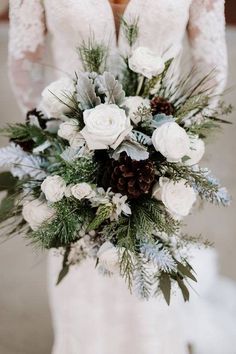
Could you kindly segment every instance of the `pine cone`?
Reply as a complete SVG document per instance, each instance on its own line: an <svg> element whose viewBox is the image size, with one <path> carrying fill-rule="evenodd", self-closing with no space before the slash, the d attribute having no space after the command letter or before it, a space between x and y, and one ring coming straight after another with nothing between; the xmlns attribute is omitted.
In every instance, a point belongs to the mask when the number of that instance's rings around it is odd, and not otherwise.
<svg viewBox="0 0 236 354"><path fill-rule="evenodd" d="M122 154L119 160L120 161L112 160L111 171L111 177L110 181L112 189L115 193L120 193L129 197L127 198L134 199L139 198L141 195L149 193L153 185L155 177L155 170L153 162L149 159L140 161L133 160L125 154Z"/></svg>
<svg viewBox="0 0 236 354"><path fill-rule="evenodd" d="M156 96L158 97L154 97L151 102L151 107L152 113L153 115L160 114L166 114L167 116L172 115L173 115L174 111L174 107L171 102L162 97Z"/></svg>

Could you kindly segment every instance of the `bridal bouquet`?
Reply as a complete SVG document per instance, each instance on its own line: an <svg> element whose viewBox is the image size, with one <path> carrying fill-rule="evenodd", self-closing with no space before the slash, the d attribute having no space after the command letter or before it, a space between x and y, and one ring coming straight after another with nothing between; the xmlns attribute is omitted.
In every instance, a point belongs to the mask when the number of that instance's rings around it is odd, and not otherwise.
<svg viewBox="0 0 236 354"><path fill-rule="evenodd" d="M172 60L166 62L146 47L133 48L132 37L129 36L131 51L123 60L124 64L118 78L106 69L106 47L95 42L85 43L78 49L85 70L76 74L74 78L66 77L54 82L43 90L40 106L27 113L26 123L11 124L1 130L10 140L9 146L0 149L0 166L9 167L11 174L5 172L0 175L1 190L7 190L7 197L2 201L0 218L3 234L13 234L23 232L31 243L46 249L58 249L63 256L62 270L58 279L58 284L65 277L70 268L91 257L98 271L106 275L118 274L125 279L131 291L146 299L162 293L169 304L172 286L178 285L186 302L189 298L188 281L196 279L188 258L190 246L197 243L207 244L199 237L191 237L181 233L182 219L189 214L198 197L213 203L228 205L229 199L227 192L212 175L208 168L199 167L199 163L205 152L205 137L223 121L220 115L230 113L231 109L222 103L216 108L210 107L211 95L207 85L209 77L193 82L194 71L174 84L171 76Z"/></svg>

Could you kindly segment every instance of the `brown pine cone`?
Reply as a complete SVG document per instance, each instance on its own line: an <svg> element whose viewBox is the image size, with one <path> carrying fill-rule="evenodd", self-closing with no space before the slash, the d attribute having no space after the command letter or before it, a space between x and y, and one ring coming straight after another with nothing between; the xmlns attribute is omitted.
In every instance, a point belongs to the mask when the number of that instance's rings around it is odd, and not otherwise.
<svg viewBox="0 0 236 354"><path fill-rule="evenodd" d="M134 199L139 198L141 195L149 193L153 185L155 177L155 168L153 163L150 159L139 161L133 160L124 153L118 161L112 159L111 170L111 179L110 181L112 189L115 193L120 193L129 197L127 198Z"/></svg>
<svg viewBox="0 0 236 354"><path fill-rule="evenodd" d="M153 115L160 114L166 114L167 116L175 114L174 113L174 108L173 104L164 98L162 97L157 97L154 97L151 102L151 107L152 113Z"/></svg>

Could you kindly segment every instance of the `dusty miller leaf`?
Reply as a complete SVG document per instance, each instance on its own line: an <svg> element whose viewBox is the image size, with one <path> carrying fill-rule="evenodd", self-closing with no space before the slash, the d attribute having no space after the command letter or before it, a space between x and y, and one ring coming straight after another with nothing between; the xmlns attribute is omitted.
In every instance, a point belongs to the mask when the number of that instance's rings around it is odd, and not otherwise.
<svg viewBox="0 0 236 354"><path fill-rule="evenodd" d="M146 148L141 145L137 142L133 141L124 141L114 152L112 157L117 160L118 160L121 153L124 152L133 160L139 161L141 160L145 160L149 158L149 153L146 149Z"/></svg>
<svg viewBox="0 0 236 354"><path fill-rule="evenodd" d="M105 101L106 103L120 105L122 104L125 98L125 93L123 89L121 84L115 78L112 74L108 72L104 72L104 74L99 76L96 81L96 83L98 87L99 92L100 92L106 96Z"/></svg>
<svg viewBox="0 0 236 354"><path fill-rule="evenodd" d="M79 73L77 82L78 80L76 87L77 94L76 95L79 102L82 110L90 109L93 108L101 103L101 99L96 95L95 87L92 79L89 78L87 73Z"/></svg>
<svg viewBox="0 0 236 354"><path fill-rule="evenodd" d="M132 135L134 136L135 140L139 143L143 145L147 145L148 146L152 145L152 139L147 135L139 131L133 130L131 134Z"/></svg>

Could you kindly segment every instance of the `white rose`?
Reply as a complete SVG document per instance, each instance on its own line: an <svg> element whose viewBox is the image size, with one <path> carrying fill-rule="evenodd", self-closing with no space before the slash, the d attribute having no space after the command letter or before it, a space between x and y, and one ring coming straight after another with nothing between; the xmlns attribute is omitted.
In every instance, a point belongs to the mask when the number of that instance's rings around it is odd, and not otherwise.
<svg viewBox="0 0 236 354"><path fill-rule="evenodd" d="M70 108L66 105L71 105L70 97L74 92L74 83L70 78L66 77L58 80L52 83L43 90L42 95L42 99L40 105L40 109L45 112L46 115L50 118L63 118L65 113L69 112Z"/></svg>
<svg viewBox="0 0 236 354"><path fill-rule="evenodd" d="M172 162L179 162L184 156L188 155L190 148L190 141L189 137L184 129L174 122L168 122L163 124L154 131L152 137L152 142L156 150L160 152L163 156L167 158L167 161Z"/></svg>
<svg viewBox="0 0 236 354"><path fill-rule="evenodd" d="M124 106L128 108L128 116L130 119L134 124L138 124L141 120L142 119L138 116L137 115L138 109L141 107L150 108L150 101L147 99L143 99L142 97L138 96L130 96L132 97L127 97L124 102Z"/></svg>
<svg viewBox="0 0 236 354"><path fill-rule="evenodd" d="M153 191L153 197L159 200L161 200L167 209L174 218L179 219L188 215L193 205L196 201L196 193L192 187L186 185L186 180L183 179L177 182L172 181L166 178L160 178L159 183L154 186Z"/></svg>
<svg viewBox="0 0 236 354"><path fill-rule="evenodd" d="M75 119L69 119L68 121L61 123L58 132L58 136L59 136L64 139L69 141L71 139L75 136L78 131L78 121Z"/></svg>
<svg viewBox="0 0 236 354"><path fill-rule="evenodd" d="M118 273L120 268L119 265L119 252L117 248L110 242L106 241L100 248L98 251L97 256L99 260L99 265L106 269L107 270L112 273Z"/></svg>
<svg viewBox="0 0 236 354"><path fill-rule="evenodd" d="M81 132L90 150L106 149L110 146L113 147L122 142L125 137L132 129L129 118L126 115L125 111L121 109L116 105L112 104L101 104L92 109L84 111L84 119L85 127Z"/></svg>
<svg viewBox="0 0 236 354"><path fill-rule="evenodd" d="M186 154L189 158L189 159L185 161L185 165L190 166L194 165L200 162L205 152L205 144L203 140L199 138L195 135L196 136L190 136L190 148L188 153Z"/></svg>
<svg viewBox="0 0 236 354"><path fill-rule="evenodd" d="M43 223L47 221L54 216L55 212L52 208L49 208L48 205L44 202L40 201L39 199L35 199L35 200L29 202L24 205L22 210L22 214L24 219L30 226L33 231L37 230Z"/></svg>
<svg viewBox="0 0 236 354"><path fill-rule="evenodd" d="M56 176L49 176L45 179L41 185L41 189L45 195L46 199L50 202L57 202L61 200L64 196L66 191L66 184L64 180L60 176L54 175Z"/></svg>
<svg viewBox="0 0 236 354"><path fill-rule="evenodd" d="M93 195L93 191L91 186L87 183L79 183L71 187L71 193L76 199L81 200L85 198L88 198Z"/></svg>
<svg viewBox="0 0 236 354"><path fill-rule="evenodd" d="M157 76L163 72L165 68L165 64L163 59L148 48L146 47L137 47L139 48L135 49L132 55L129 59L129 66L131 70L137 73L141 74L149 79L153 77Z"/></svg>

